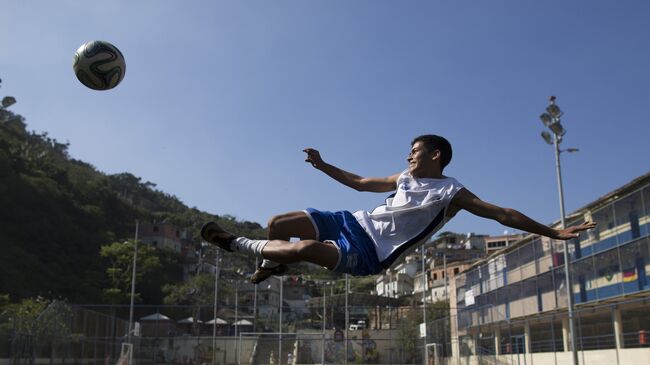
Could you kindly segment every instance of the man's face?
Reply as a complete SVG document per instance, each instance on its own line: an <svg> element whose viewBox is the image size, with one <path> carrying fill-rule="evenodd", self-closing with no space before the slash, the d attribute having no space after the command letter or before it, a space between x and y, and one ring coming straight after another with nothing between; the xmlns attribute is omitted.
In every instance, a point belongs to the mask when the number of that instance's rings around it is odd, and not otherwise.
<svg viewBox="0 0 650 365"><path fill-rule="evenodd" d="M407 159L409 171L412 176L425 176L429 172L433 171L436 165L435 160L439 155L439 151L435 150L433 152L429 152L421 141L417 141L412 147Z"/></svg>

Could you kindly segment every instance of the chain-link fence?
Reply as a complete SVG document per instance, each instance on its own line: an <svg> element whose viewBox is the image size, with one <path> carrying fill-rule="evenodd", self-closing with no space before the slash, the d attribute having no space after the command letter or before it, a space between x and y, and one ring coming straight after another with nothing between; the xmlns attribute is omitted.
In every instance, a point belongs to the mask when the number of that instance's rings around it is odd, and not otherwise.
<svg viewBox="0 0 650 365"><path fill-rule="evenodd" d="M283 365L306 364L463 364L520 364L534 362L564 363L570 360L571 348L565 311L510 320L505 316L484 316L482 320L468 321L462 315L448 317L445 305L427 304L426 314L421 306L340 306L334 299L325 303L306 300L301 306L285 306L282 311L262 310L249 305L220 305L215 319L213 306L135 306L132 360L139 364L264 364ZM129 306L78 306L54 302L28 320L5 315L0 318L0 364L118 364L122 342L128 342ZM644 297L622 302L575 308L577 338L576 348L583 363L591 363L594 354L622 364L627 352L637 357L649 353L632 351L650 351L650 317L646 316L650 306ZM427 319L425 338L422 319L425 314Z"/></svg>

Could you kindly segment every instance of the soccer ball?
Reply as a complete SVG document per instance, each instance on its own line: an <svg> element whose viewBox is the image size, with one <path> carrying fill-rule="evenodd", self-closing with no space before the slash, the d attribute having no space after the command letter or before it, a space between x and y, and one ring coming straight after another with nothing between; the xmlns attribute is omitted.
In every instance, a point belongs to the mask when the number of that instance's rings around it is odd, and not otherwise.
<svg viewBox="0 0 650 365"><path fill-rule="evenodd" d="M125 73L125 61L121 52L114 46L108 42L96 40L88 42L80 46L74 54L73 63L73 69L78 80L89 88L96 90L106 90L111 89L118 85L124 77Z"/></svg>

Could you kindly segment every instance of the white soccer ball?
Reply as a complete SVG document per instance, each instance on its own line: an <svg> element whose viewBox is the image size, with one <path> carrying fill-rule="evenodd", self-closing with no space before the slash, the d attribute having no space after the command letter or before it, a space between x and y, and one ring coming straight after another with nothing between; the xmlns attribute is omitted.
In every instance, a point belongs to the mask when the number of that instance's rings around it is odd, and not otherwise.
<svg viewBox="0 0 650 365"><path fill-rule="evenodd" d="M111 89L118 85L124 77L125 73L125 61L121 52L114 46L108 42L96 40L88 42L80 46L74 54L73 67L76 76L82 84L90 88L96 90L106 90Z"/></svg>

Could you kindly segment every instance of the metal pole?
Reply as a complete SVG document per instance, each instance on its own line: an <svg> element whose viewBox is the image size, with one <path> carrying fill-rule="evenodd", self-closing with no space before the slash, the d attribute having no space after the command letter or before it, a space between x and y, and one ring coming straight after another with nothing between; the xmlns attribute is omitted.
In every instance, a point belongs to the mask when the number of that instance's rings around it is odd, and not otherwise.
<svg viewBox="0 0 650 365"><path fill-rule="evenodd" d="M238 320L238 282L236 278L235 281L235 324L234 322L235 327L234 336L235 334L236 347L235 352L236 350L237 359L239 362L239 356L241 337L238 338L238 325L239 327Z"/></svg>
<svg viewBox="0 0 650 365"><path fill-rule="evenodd" d="M443 252L443 270L444 290L444 295L446 300L448 300L447 281L447 273L446 268L447 270L446 261L446 252Z"/></svg>
<svg viewBox="0 0 650 365"><path fill-rule="evenodd" d="M219 261L219 257L220 251L218 250L215 254L215 273L214 294L213 317L213 338L212 365L215 365L216 359L216 343L217 321L217 314L218 292L218 285L219 265L218 267Z"/></svg>
<svg viewBox="0 0 650 365"><path fill-rule="evenodd" d="M253 325L253 331L256 332L257 332L257 285L254 285L254 301L253 320L254 318ZM258 263L259 258L256 258L255 268L256 267L257 269Z"/></svg>
<svg viewBox="0 0 650 365"><path fill-rule="evenodd" d="M426 348L427 340L427 334L426 311L426 298L427 288L426 267L425 263L426 259L425 252L425 246L423 242L421 249L422 251L422 276L423 280L422 284L423 288L422 295L423 320L424 335L423 340L423 344L424 354L423 359L424 361L424 365L428 365L428 353Z"/></svg>
<svg viewBox="0 0 650 365"><path fill-rule="evenodd" d="M388 324L389 332L389 363L392 365L393 363L393 357L394 351L392 339L392 334L393 330L392 325L392 307L390 306L388 307L389 313L389 326Z"/></svg>
<svg viewBox="0 0 650 365"><path fill-rule="evenodd" d="M564 266L567 297L568 317L572 351L573 363L575 365L579 364L579 357L578 359L576 336L574 324L572 289L570 279L570 271L569 266L570 264L568 250L569 247L568 240L563 240L564 252ZM556 164L557 179L560 203L561 223L561 230L566 227L563 189L561 171L559 141L558 135L554 133L554 141Z"/></svg>
<svg viewBox="0 0 650 365"><path fill-rule="evenodd" d="M137 252L137 247L138 236L139 222L140 221L136 220L135 234L134 247L134 251L132 269L131 295L130 302L130 310L128 331L127 342L132 344L132 334L134 330L133 325L134 308L135 286L136 274Z"/></svg>
<svg viewBox="0 0 650 365"><path fill-rule="evenodd" d="M321 364L325 365L325 340L326 334L325 336L326 330L326 293L325 288L322 288L323 298L323 311L322 332L322 360Z"/></svg>
<svg viewBox="0 0 650 365"><path fill-rule="evenodd" d="M241 331L238 338L239 347L238 345L237 358L237 364L240 365L241 365L241 340L242 338Z"/></svg>
<svg viewBox="0 0 650 365"><path fill-rule="evenodd" d="M235 280L235 337L237 337L238 331L238 286L238 282L239 281Z"/></svg>
<svg viewBox="0 0 650 365"><path fill-rule="evenodd" d="M278 334L279 332L278 351L278 365L282 365L282 327L283 305L283 276L279 276L280 284L280 297L279 320L279 327Z"/></svg>
<svg viewBox="0 0 650 365"><path fill-rule="evenodd" d="M349 320L349 311L348 304L349 282L349 278L347 272L345 275L345 344L344 348L345 354L344 359L344 364L347 365L348 363L348 342Z"/></svg>
<svg viewBox="0 0 650 365"><path fill-rule="evenodd" d="M335 328L334 317L334 306L335 308L334 299L334 283L332 283L332 284L330 287L330 297L333 303L334 304L330 306L330 318L331 326L329 327Z"/></svg>

